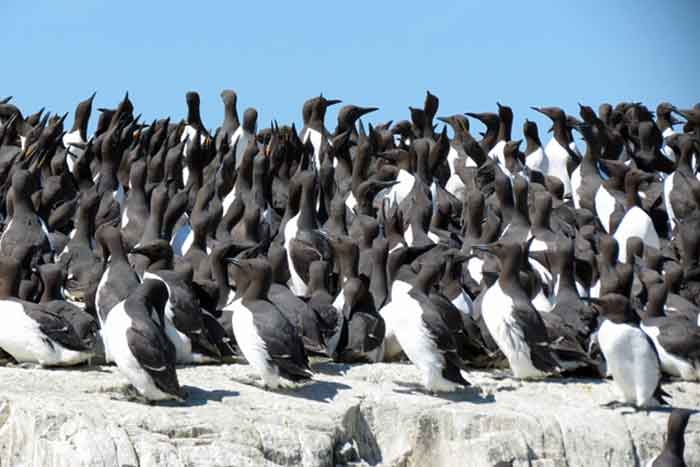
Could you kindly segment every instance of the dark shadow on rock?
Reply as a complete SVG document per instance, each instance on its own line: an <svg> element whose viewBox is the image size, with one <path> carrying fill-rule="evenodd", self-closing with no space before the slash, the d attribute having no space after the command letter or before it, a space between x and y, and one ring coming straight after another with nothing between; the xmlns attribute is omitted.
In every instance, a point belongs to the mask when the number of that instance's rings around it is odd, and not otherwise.
<svg viewBox="0 0 700 467"><path fill-rule="evenodd" d="M468 387L449 392L433 392L429 391L419 384L394 381L396 385L406 389L395 389L394 392L402 394L413 395L418 394L443 400L447 400L455 402L468 402L477 404L494 403L496 398L491 394L484 396L481 394L479 389L475 386Z"/></svg>
<svg viewBox="0 0 700 467"><path fill-rule="evenodd" d="M593 378L566 378L551 376L544 379L538 380L533 381L536 382L541 382L551 384L559 384L563 385L576 384L582 384L597 385L604 384L607 382L605 379ZM524 382L528 382L528 380L520 380Z"/></svg>
<svg viewBox="0 0 700 467"><path fill-rule="evenodd" d="M253 379L231 378L237 383L256 388L263 391L286 396L328 403L332 402L339 391L351 389L351 386L341 383L330 381L326 381L312 380L308 382L289 387L280 387L276 389L269 388L265 388L260 379Z"/></svg>
<svg viewBox="0 0 700 467"><path fill-rule="evenodd" d="M187 395L187 399L183 402L173 401L163 402L158 405L179 406L201 406L206 404L211 401L218 402L222 402L224 398L235 397L240 395L239 391L220 390L206 390L201 388L190 386L183 386L182 389Z"/></svg>
<svg viewBox="0 0 700 467"><path fill-rule="evenodd" d="M313 371L317 373L333 376L341 376L352 368L355 365L344 363L336 363L332 361L321 361L317 362L313 362L311 366Z"/></svg>
<svg viewBox="0 0 700 467"><path fill-rule="evenodd" d="M352 389L349 385L341 383L329 381L316 381L316 380L296 388L286 388L275 391L288 396L326 403L331 403L340 391Z"/></svg>

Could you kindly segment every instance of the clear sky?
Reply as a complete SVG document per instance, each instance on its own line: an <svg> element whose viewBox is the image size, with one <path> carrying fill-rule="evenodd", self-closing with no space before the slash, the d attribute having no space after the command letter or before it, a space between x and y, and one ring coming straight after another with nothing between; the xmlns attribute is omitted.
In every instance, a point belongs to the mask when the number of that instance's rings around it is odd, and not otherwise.
<svg viewBox="0 0 700 467"><path fill-rule="evenodd" d="M381 107L367 120L376 122L409 118L407 106L421 106L427 88L441 99L438 115L496 110L496 101L512 106L515 114L514 138L520 137L523 119L542 121L528 106L559 105L569 112L577 112L577 101L597 107L602 101L639 100L653 108L664 99L684 108L700 101L700 1L629 0L474 2L463 1L355 1L345 2L206 1L0 0L0 42L2 49L0 96L15 95L14 101L27 115L45 105L50 112L73 112L76 103L97 90L96 106L114 107L126 90L146 120L168 115L178 119L186 115L184 93L192 89L200 92L204 124L212 129L219 125L224 111L218 94L225 88L235 89L239 96L239 115L249 105L258 108L261 128L274 117L281 123L300 122L302 101L321 92L346 103ZM329 112L326 124L335 127L335 112ZM472 134L483 127L472 122Z"/></svg>

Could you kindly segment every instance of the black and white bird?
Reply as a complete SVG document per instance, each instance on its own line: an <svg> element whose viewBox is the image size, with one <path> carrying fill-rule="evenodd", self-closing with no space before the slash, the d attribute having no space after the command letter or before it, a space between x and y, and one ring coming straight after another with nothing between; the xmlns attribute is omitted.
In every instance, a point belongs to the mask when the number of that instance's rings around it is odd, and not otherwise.
<svg viewBox="0 0 700 467"><path fill-rule="evenodd" d="M263 258L235 259L230 260L250 281L244 290L239 290L240 297L233 302L232 326L236 341L241 351L248 362L262 378L264 387L274 389L279 387L282 383L281 379L297 382L310 379L312 375L302 340L293 325L289 322L278 308L269 301L267 297L272 279L272 272L269 262Z"/></svg>
<svg viewBox="0 0 700 467"><path fill-rule="evenodd" d="M150 264L142 279L149 279L161 281L166 285L168 292L168 300L165 307L165 333L176 349L176 362L181 363L210 363L220 360L221 354L217 347L210 337L204 324L204 313L201 308L199 300L192 286L192 267L187 267L182 271L173 270L173 256L172 249L167 241L161 239L138 245L131 252L148 257Z"/></svg>
<svg viewBox="0 0 700 467"><path fill-rule="evenodd" d="M89 98L79 103L75 110L74 124L70 131L64 134L62 138L62 143L66 150L66 162L68 170L72 172L76 161L84 154L88 139L87 129L92 109L92 104L96 93L93 93Z"/></svg>
<svg viewBox="0 0 700 467"><path fill-rule="evenodd" d="M137 288L141 281L137 274L131 267L125 253L120 231L110 226L105 226L97 231L96 237L103 250L105 259L109 259L97 288L95 301L97 314L101 324L103 324L112 308L125 299Z"/></svg>
<svg viewBox="0 0 700 467"><path fill-rule="evenodd" d="M436 262L423 264L408 293L392 296L392 300L383 310L383 314L405 354L420 371L422 384L428 391L452 391L469 385L460 372L467 368L459 357L452 330L448 325L438 305L430 299L429 290L441 276L443 264Z"/></svg>
<svg viewBox="0 0 700 467"><path fill-rule="evenodd" d="M29 363L44 366L67 366L83 363L94 355L94 345L81 339L69 320L65 317L51 310L46 306L16 299L19 282L20 262L11 257L0 257L0 277L4 291L0 289L0 308L2 312L3 323L0 327L0 348L10 355L19 363Z"/></svg>
<svg viewBox="0 0 700 467"><path fill-rule="evenodd" d="M167 286L162 281L146 279L137 289L131 292L128 298L118 303L109 314L104 324L103 334L109 342L110 353L119 370L147 401L173 400L183 400L183 396L175 369L176 357L175 348L165 335L164 326L165 307L168 300Z"/></svg>
<svg viewBox="0 0 700 467"><path fill-rule="evenodd" d="M647 292L648 299L646 308L642 316L641 328L651 339L658 354L662 372L689 381L700 381L700 327L684 318L680 317L668 317L664 315L663 309L667 294L665 283L659 283L651 286Z"/></svg>
<svg viewBox="0 0 700 467"><path fill-rule="evenodd" d="M34 258L29 259L32 265L37 264L39 256L50 253L53 249L50 242L47 228L45 222L37 213L32 202L31 196L36 190L36 178L27 170L17 170L12 176L11 182L12 206L13 210L7 220L0 238L0 254L7 256L17 256L16 250L24 246L31 247Z"/></svg>
<svg viewBox="0 0 700 467"><path fill-rule="evenodd" d="M597 332L597 338L616 388L622 400L608 403L610 407L629 405L639 408L647 408L665 404L664 396L669 396L661 388L661 372L659 359L652 342L640 327L640 318L631 306L629 299L622 295L611 293L598 298L589 299L602 322Z"/></svg>
<svg viewBox="0 0 700 467"><path fill-rule="evenodd" d="M520 281L519 276L525 257L522 245L514 242L498 242L485 245L474 245L472 248L495 255L500 265L500 273L497 281L485 291L480 303L480 312L491 335L507 359L515 378L524 379L532 379L541 378L560 371L559 365L553 352L549 347L550 339L541 317L532 304Z"/></svg>

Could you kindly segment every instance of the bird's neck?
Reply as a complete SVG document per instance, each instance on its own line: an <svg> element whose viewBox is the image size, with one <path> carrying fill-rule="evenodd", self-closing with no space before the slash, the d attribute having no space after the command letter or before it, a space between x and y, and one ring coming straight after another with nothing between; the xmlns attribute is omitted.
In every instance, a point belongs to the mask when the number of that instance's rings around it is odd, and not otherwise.
<svg viewBox="0 0 700 467"><path fill-rule="evenodd" d="M533 136L525 135L526 143L526 147L525 154L528 155L533 153L539 149L542 145L538 135Z"/></svg>
<svg viewBox="0 0 700 467"><path fill-rule="evenodd" d="M317 229L318 224L317 224L315 204L316 197L313 189L304 189L302 193L299 214L298 225L300 229L309 230Z"/></svg>
<svg viewBox="0 0 700 467"><path fill-rule="evenodd" d="M243 294L243 301L249 301L266 300L271 284L270 278L266 278L265 280L258 279L251 281Z"/></svg>
<svg viewBox="0 0 700 467"><path fill-rule="evenodd" d="M567 130L566 125L564 121L558 120L554 122L553 129L553 133L554 137L558 143L566 149L570 142L569 138L569 134Z"/></svg>
<svg viewBox="0 0 700 467"><path fill-rule="evenodd" d="M511 140L511 129L512 123L504 119L500 119L498 131L497 136L497 141L502 141L506 142Z"/></svg>
<svg viewBox="0 0 700 467"><path fill-rule="evenodd" d="M663 132L667 129L672 128L671 124L670 119L667 115L663 114L657 114L656 124L660 131Z"/></svg>
<svg viewBox="0 0 700 467"><path fill-rule="evenodd" d="M625 183L625 205L626 209L630 209L634 207L640 207L641 203L638 192L639 183Z"/></svg>

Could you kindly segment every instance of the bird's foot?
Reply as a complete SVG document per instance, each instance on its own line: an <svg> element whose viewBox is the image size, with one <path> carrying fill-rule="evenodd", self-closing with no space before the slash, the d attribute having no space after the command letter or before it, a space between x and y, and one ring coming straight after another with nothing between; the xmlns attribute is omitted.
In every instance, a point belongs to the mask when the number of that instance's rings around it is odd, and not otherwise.
<svg viewBox="0 0 700 467"><path fill-rule="evenodd" d="M616 409L620 408L629 407L631 406L631 404L614 400L604 404L601 404L601 407L612 409Z"/></svg>
<svg viewBox="0 0 700 467"><path fill-rule="evenodd" d="M150 402L146 398L142 396L134 386L130 384L127 384L116 389L116 394L109 397L112 400L118 401L135 402L146 403Z"/></svg>
<svg viewBox="0 0 700 467"><path fill-rule="evenodd" d="M259 380L255 376L251 375L240 376L242 377L235 376L237 377L232 377L231 380L241 384L247 385L248 386L263 387L263 385L258 383Z"/></svg>

